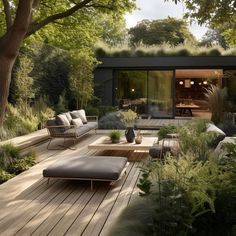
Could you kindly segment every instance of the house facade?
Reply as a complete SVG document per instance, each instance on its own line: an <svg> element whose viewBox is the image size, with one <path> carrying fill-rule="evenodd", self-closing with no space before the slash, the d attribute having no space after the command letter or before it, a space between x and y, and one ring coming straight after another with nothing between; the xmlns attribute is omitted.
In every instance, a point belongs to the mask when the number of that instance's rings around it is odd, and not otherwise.
<svg viewBox="0 0 236 236"><path fill-rule="evenodd" d="M232 86L227 82L226 75L236 71L236 56L230 56L166 56L162 57L109 57L97 58L101 62L94 72L95 96L99 97L103 105L112 106L118 106L122 109L131 109L144 116L150 116L156 118L172 118L176 116L180 104L187 106L194 106L198 109L207 109L207 102L205 96L206 89L213 84L223 86Z"/></svg>

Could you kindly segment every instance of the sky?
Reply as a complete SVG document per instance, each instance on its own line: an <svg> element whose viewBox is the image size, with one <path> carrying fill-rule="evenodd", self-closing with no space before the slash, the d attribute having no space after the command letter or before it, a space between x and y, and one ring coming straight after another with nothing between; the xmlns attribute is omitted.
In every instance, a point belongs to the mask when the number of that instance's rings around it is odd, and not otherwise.
<svg viewBox="0 0 236 236"><path fill-rule="evenodd" d="M186 11L183 4L178 2L177 6L173 1L166 2L163 0L136 0L136 4L139 9L140 7L140 10L136 10L131 13L126 15L125 17L126 19L126 23L128 28L135 26L138 22L144 19L154 20L155 19L163 19L168 17L168 16L172 17L181 18L183 17L183 15ZM197 23L192 23L189 27L190 30L194 35L197 39L199 39L204 35L208 28L204 27L200 27Z"/></svg>

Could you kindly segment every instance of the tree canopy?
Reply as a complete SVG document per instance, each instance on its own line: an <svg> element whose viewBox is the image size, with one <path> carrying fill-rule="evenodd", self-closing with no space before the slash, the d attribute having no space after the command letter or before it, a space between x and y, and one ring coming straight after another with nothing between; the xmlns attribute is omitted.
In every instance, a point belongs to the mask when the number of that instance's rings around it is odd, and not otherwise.
<svg viewBox="0 0 236 236"><path fill-rule="evenodd" d="M11 72L20 48L24 39L30 36L41 40L45 42L50 42L55 45L59 45L67 49L76 47L79 48L82 44L85 48L87 43L89 47L94 39L93 34L96 34L96 25L93 20L96 15L100 13L112 13L116 17L122 16L125 12L129 11L135 7L135 0L2 0L0 3L0 18L5 20L0 21L0 126L2 125L9 92L9 87L11 79Z"/></svg>
<svg viewBox="0 0 236 236"><path fill-rule="evenodd" d="M182 19L178 19L170 17L166 18L168 19L155 20L149 21L151 20L143 20L140 22L134 27L129 30L131 44L138 44L142 43L148 45L161 44L165 42L167 42L172 45L177 45L183 43L189 42L191 43L195 43L196 41L194 37L188 29L188 25L186 21Z"/></svg>
<svg viewBox="0 0 236 236"><path fill-rule="evenodd" d="M166 0L164 1L182 2L184 3L187 10L185 17L197 20L200 25L205 24L209 26L214 29L218 29L222 30L222 26L224 30L222 33L229 44L234 45L236 44L236 0L210 0L212 1L206 0Z"/></svg>

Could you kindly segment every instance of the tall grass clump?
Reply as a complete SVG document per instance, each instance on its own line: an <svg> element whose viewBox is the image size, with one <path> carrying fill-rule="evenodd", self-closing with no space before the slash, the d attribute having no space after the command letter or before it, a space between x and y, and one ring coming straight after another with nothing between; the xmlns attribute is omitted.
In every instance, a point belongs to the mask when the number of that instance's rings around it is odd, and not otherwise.
<svg viewBox="0 0 236 236"><path fill-rule="evenodd" d="M227 94L225 88L223 89L218 86L214 85L210 85L210 87L206 89L205 95L208 100L210 107L210 108L212 115L211 120L216 124L218 124L223 121L224 117L224 106Z"/></svg>
<svg viewBox="0 0 236 236"><path fill-rule="evenodd" d="M27 134L34 131L38 130L38 128L43 128L43 124L47 121L46 120L54 115L54 112L42 99L38 101L31 107L27 105L20 103L15 106L11 105L13 104L8 104L6 113L4 123L2 127L0 127L0 140L4 140L12 138L18 136Z"/></svg>

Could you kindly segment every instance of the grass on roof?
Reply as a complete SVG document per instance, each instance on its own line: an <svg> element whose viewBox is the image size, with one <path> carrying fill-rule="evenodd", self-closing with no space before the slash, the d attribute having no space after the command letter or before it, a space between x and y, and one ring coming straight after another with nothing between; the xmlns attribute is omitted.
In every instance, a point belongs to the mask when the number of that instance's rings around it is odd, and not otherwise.
<svg viewBox="0 0 236 236"><path fill-rule="evenodd" d="M218 45L210 47L203 47L187 45L182 44L177 46L172 46L168 44L157 45L153 46L145 46L131 47L124 45L117 47L111 47L102 43L100 43L95 46L95 52L97 57L143 57L166 56L236 56L236 47L230 48L226 50L219 46Z"/></svg>

